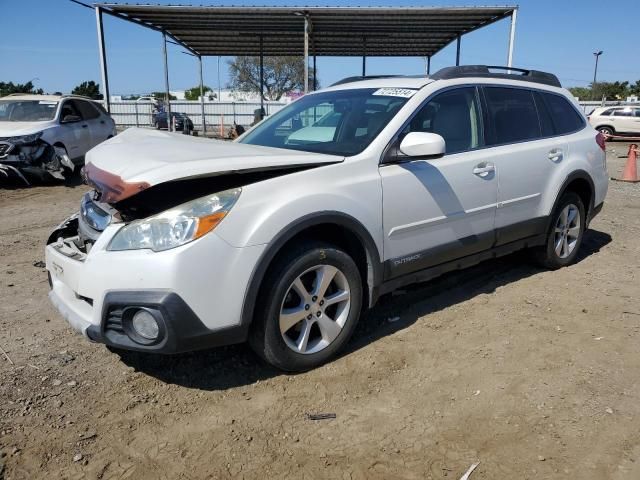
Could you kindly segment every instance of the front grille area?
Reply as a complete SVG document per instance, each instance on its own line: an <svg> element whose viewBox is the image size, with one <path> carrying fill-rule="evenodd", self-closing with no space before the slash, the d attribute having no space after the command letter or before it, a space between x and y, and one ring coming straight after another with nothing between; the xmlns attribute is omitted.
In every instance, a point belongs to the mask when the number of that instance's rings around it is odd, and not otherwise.
<svg viewBox="0 0 640 480"><path fill-rule="evenodd" d="M8 154L11 150L13 146L14 145L4 142L0 142L0 158L2 158L8 155Z"/></svg>
<svg viewBox="0 0 640 480"><path fill-rule="evenodd" d="M105 332L110 330L121 334L125 334L122 322L123 308L116 308L109 311L105 323Z"/></svg>

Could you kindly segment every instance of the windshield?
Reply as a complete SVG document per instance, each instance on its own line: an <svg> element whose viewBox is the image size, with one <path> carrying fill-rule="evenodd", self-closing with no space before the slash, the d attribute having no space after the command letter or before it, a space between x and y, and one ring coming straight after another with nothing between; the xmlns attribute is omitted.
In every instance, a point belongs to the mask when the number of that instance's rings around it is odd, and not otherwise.
<svg viewBox="0 0 640 480"><path fill-rule="evenodd" d="M0 100L0 121L21 122L28 122L53 120L56 114L58 103L57 101L39 100Z"/></svg>
<svg viewBox="0 0 640 480"><path fill-rule="evenodd" d="M281 110L258 125L239 141L241 143L344 156L351 156L359 153L367 147L413 94L417 90L380 88L382 89L357 89L325 92L306 96Z"/></svg>

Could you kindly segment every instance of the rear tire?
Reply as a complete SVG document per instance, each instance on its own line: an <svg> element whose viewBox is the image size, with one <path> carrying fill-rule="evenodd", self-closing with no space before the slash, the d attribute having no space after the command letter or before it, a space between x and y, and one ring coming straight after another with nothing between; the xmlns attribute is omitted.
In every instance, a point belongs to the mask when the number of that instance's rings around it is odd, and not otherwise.
<svg viewBox="0 0 640 480"><path fill-rule="evenodd" d="M581 199L576 193L570 191L563 194L551 217L550 227L547 233L547 239L545 245L532 250L534 260L540 265L549 269L558 269L571 264L575 261L582 242L584 231L586 227L586 220L585 207Z"/></svg>
<svg viewBox="0 0 640 480"><path fill-rule="evenodd" d="M600 127L599 126L598 131L604 135L612 136L616 133L615 132L611 127Z"/></svg>
<svg viewBox="0 0 640 480"><path fill-rule="evenodd" d="M282 370L293 372L305 371L321 365L334 357L349 340L359 319L362 305L362 282L358 268L352 258L338 247L319 241L304 241L294 246L275 260L263 282L256 307L254 321L249 341L254 351L270 364Z"/></svg>

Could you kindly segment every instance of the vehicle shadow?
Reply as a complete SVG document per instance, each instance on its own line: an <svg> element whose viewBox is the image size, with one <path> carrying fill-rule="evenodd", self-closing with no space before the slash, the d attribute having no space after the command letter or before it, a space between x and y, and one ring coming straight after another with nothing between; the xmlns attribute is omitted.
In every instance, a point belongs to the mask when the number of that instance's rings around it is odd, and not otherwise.
<svg viewBox="0 0 640 480"><path fill-rule="evenodd" d="M451 272L429 282L409 286L380 299L376 307L370 311L360 323L351 342L343 354L347 355L385 336L390 335L415 323L418 319L483 294L493 293L500 287L543 272L548 271L533 264L528 257L528 252L521 251L500 258L483 262L467 269ZM599 251L612 241L612 237L607 233L589 229L585 234L576 262L580 262Z"/></svg>
<svg viewBox="0 0 640 480"><path fill-rule="evenodd" d="M527 262L526 252L519 252L501 258L485 262L467 269L450 273L425 283L413 285L402 289L401 295L390 294L382 297L377 305L362 318L352 339L341 356L346 356L382 338L410 326L424 316L444 309L482 294L494 292L499 287L546 271ZM115 351L126 365L164 382L207 391L227 389L282 375L280 371L265 364L245 345L234 345L226 347L184 354L165 356L125 351ZM594 230L587 230L577 261L581 261L598 252L613 240L609 234ZM390 322L390 318L397 317L398 321Z"/></svg>

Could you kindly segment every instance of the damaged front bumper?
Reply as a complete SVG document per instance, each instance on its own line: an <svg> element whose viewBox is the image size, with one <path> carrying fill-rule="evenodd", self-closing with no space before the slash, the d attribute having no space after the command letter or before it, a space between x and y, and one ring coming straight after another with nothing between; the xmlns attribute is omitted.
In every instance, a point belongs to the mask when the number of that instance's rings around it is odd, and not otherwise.
<svg viewBox="0 0 640 480"><path fill-rule="evenodd" d="M29 186L34 178L44 182L52 179L63 180L65 171L73 171L74 165L64 148L57 146L53 146L38 138L28 143L17 143L11 138L0 138L0 179L17 178Z"/></svg>
<svg viewBox="0 0 640 480"><path fill-rule="evenodd" d="M101 232L95 229L107 208L104 204L92 200L92 194L87 194L83 200L81 211L62 222L49 237L45 255L51 290L48 296L55 307L73 328L92 341L123 349L170 354L241 342L246 339L248 326L240 322L245 289L224 280L232 276L240 278L240 285L247 285L251 270L242 260L249 258L255 262L265 248L260 246L243 249L232 247L213 233L189 244L162 252L147 250L107 251L107 246L123 224L114 219ZM158 322L161 335L156 341L148 342L136 335L132 328L132 318L139 309L151 312ZM208 258L212 250L218 254L216 260L203 265L203 258Z"/></svg>

